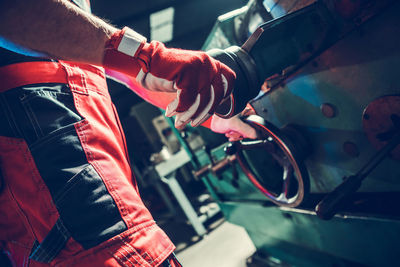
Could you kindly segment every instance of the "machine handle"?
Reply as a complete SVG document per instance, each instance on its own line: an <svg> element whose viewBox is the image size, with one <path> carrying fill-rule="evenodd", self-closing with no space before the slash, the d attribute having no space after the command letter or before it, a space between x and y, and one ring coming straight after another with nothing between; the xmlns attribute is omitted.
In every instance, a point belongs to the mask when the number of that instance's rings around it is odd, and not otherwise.
<svg viewBox="0 0 400 267"><path fill-rule="evenodd" d="M227 167L232 165L232 164L236 159L236 155L231 155L233 156L229 156L221 160L214 163L209 164L205 166L194 172L193 173L194 176L196 177L200 177L210 172L214 174L216 174L221 171L225 169Z"/></svg>
<svg viewBox="0 0 400 267"><path fill-rule="evenodd" d="M361 185L362 179L359 178L359 176L348 176L346 180L332 191L332 192L325 196L323 200L319 202L315 209L318 217L322 219L327 220L331 219L337 212L346 202L347 198L358 190Z"/></svg>
<svg viewBox="0 0 400 267"><path fill-rule="evenodd" d="M324 197L322 201L319 202L315 209L317 216L323 219L328 220L332 218L336 213L345 203L349 196L356 192L359 188L364 178L368 176L371 171L400 143L400 130L397 129L394 135L389 142L378 151L357 173L357 174L347 177L344 182L337 187L330 193Z"/></svg>

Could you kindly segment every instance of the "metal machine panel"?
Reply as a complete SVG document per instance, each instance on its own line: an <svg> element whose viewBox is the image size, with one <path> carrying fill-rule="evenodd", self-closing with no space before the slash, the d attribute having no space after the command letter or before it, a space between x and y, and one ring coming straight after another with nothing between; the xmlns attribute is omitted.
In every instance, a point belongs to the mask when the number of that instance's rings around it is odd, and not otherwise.
<svg viewBox="0 0 400 267"><path fill-rule="evenodd" d="M398 77L400 66L400 1L350 1L323 0L319 1L296 1L293 6L287 1L262 1L249 1L247 7L220 17L202 49L221 48L234 58L228 46L239 45L243 37L243 24L248 14L254 15L263 3L271 2L267 12L280 6L281 13L271 12L269 25L275 25L288 30L263 36L262 45L244 45L240 47L253 58L254 71L260 80L261 93L250 102L257 115L266 121L262 126L269 131L258 141L262 150L249 157L236 151L226 157L221 146L211 151L216 161L211 173L205 179L209 189L218 201L228 221L243 226L249 234L258 251L265 259L271 257L278 259L275 266L390 266L398 263L397 257L400 253L400 211L397 204L400 194L399 141L400 121L400 88ZM292 152L298 155L303 152L299 160L293 157L299 165L304 164L308 189L300 203L279 203L270 191L285 189L284 167L275 167L276 155L285 163ZM317 203L329 196L334 198L339 185L344 185L355 178L357 182L340 197L346 200L333 218L319 214ZM307 21L303 25L305 30L302 36L301 26L291 20L302 13L313 24L312 12L320 16L319 5L333 12L323 20L328 30L315 28L307 31ZM244 151L250 147L245 141L233 146ZM289 149L277 155L276 148L287 144ZM236 158L248 164L243 168L235 162ZM292 139L293 128L302 138ZM271 33L267 25L260 34ZM250 182L252 174L261 178ZM291 27L278 26L291 21ZM285 12L299 9L296 13L292 13L287 16ZM313 40L313 45L307 46L307 40ZM270 188L266 192L262 191L263 186ZM215 167L223 163L226 168ZM287 208L275 206L272 202L276 203ZM295 26L298 30L290 31ZM248 120L251 125L258 125Z"/></svg>
<svg viewBox="0 0 400 267"><path fill-rule="evenodd" d="M244 227L260 253L266 258L273 257L283 260L276 266L382 266L394 266L398 261L398 256L400 252L398 237L400 226L399 220L358 216L336 217L329 221L320 220L313 213L301 210L278 208L272 206L266 207L252 203L224 202L220 204L227 218L231 222Z"/></svg>

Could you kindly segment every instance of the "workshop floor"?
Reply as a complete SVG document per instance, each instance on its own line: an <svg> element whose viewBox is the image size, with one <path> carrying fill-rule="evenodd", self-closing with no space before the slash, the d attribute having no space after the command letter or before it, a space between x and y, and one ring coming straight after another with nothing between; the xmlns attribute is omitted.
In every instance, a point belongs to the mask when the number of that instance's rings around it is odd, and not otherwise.
<svg viewBox="0 0 400 267"><path fill-rule="evenodd" d="M228 222L223 222L202 239L196 243L177 253L178 258L184 267L246 267L246 259L254 253L255 248L247 234L243 228L232 224Z"/></svg>
<svg viewBox="0 0 400 267"><path fill-rule="evenodd" d="M164 229L176 246L176 255L184 267L246 267L246 259L255 252L255 248L249 237L243 228L225 221L221 216L216 216L217 218L206 224L208 232L205 236L201 238L196 235L191 225L183 220L182 221L170 220L158 220L158 224Z"/></svg>
<svg viewBox="0 0 400 267"><path fill-rule="evenodd" d="M201 217L208 215L203 225L207 230L207 234L202 237L198 236L184 214L182 209L176 208L173 215L164 205L159 207L152 205L152 211L158 224L166 233L170 238L176 247L175 253L184 267L247 267L246 260L255 252L255 248L244 228L233 224L225 220L222 212L215 212L216 204L209 196L199 189L199 192L187 191L190 189L194 190L200 188L193 186L185 189L187 194L195 197L191 197L191 203ZM160 204L161 202L154 200L152 203Z"/></svg>

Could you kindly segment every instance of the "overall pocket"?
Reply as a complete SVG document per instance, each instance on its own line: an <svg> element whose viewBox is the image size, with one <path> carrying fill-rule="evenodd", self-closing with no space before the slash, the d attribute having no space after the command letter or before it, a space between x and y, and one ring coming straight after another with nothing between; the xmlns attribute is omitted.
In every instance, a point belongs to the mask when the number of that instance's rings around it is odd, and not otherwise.
<svg viewBox="0 0 400 267"><path fill-rule="evenodd" d="M102 180L91 164L87 164L83 169L69 180L54 198L54 201L60 213L61 219L71 234L73 238L77 241L86 249L93 247L126 230L126 226L121 217L114 201L108 192Z"/></svg>
<svg viewBox="0 0 400 267"><path fill-rule="evenodd" d="M83 119L78 113L75 107L73 96L67 84L47 84L45 85L31 85L18 88L11 90L13 95L18 96L19 104L21 111L14 111L16 123L17 126L29 145L38 141L52 133L60 130L82 120Z"/></svg>

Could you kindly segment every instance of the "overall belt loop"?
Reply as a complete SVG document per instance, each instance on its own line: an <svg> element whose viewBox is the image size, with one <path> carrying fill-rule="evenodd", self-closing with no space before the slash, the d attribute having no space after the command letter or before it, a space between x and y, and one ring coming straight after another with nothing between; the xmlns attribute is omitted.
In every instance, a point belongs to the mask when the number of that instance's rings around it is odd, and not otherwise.
<svg viewBox="0 0 400 267"><path fill-rule="evenodd" d="M86 75L78 66L73 66L70 64L66 62L60 60L59 63L63 68L66 72L67 76L67 82L71 89L71 91L86 95L88 95Z"/></svg>

